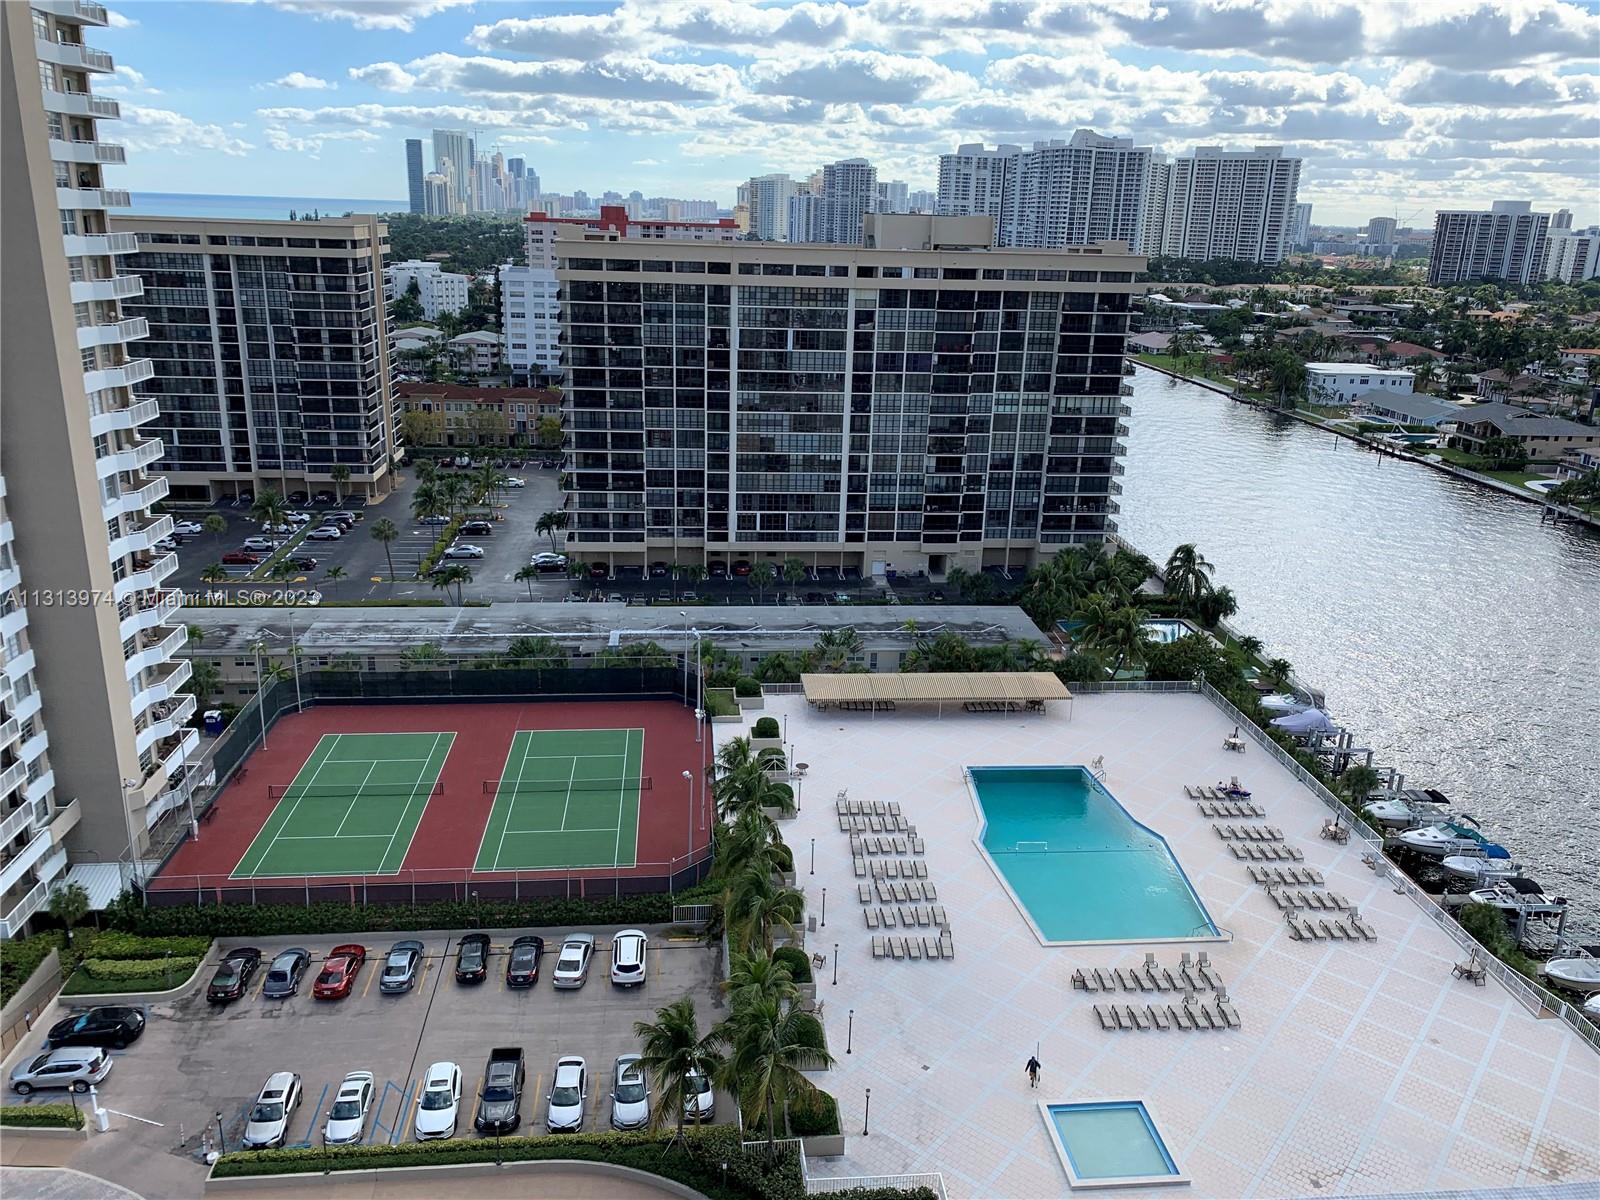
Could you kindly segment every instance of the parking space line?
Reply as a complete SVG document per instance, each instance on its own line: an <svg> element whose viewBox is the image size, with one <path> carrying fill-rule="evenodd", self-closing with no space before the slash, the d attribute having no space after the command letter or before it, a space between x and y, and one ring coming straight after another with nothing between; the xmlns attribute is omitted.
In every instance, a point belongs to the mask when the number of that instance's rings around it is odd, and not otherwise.
<svg viewBox="0 0 1600 1200"><path fill-rule="evenodd" d="M530 1123L540 1123L544 1119L537 1117L537 1108L542 1106L548 1110L548 1104L542 1084L542 1070L536 1075L536 1082L533 1094L533 1103L534 1111L530 1116Z"/></svg>
<svg viewBox="0 0 1600 1200"><path fill-rule="evenodd" d="M374 979L381 973L381 969L377 963L371 963L371 968L368 972L368 977L361 994L363 999L367 996L372 986Z"/></svg>
<svg viewBox="0 0 1600 1200"><path fill-rule="evenodd" d="M394 1138L395 1144L399 1141L404 1131L408 1136L410 1130L416 1129L416 1119L424 1089L422 1077L418 1077L414 1082L415 1090L410 1107L410 1112L402 1130L396 1130ZM459 1109L458 1107L457 1120L459 1126Z"/></svg>
<svg viewBox="0 0 1600 1200"><path fill-rule="evenodd" d="M431 956L424 955L423 968L420 976L416 985L416 989L419 990L425 985L428 972L431 968L432 962Z"/></svg>

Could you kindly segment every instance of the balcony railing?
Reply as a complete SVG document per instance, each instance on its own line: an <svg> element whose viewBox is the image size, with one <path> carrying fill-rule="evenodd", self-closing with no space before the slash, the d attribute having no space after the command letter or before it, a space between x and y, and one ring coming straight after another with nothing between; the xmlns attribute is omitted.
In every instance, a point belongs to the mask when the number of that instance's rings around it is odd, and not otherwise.
<svg viewBox="0 0 1600 1200"><path fill-rule="evenodd" d="M53 89L43 89L43 107L49 112L100 119L120 119L120 102L111 98L95 96L86 92L66 92Z"/></svg>
<svg viewBox="0 0 1600 1200"><path fill-rule="evenodd" d="M114 70L114 61L109 53L77 43L53 41L45 38L36 38L36 53L40 61L91 71L108 72Z"/></svg>
<svg viewBox="0 0 1600 1200"><path fill-rule="evenodd" d="M85 0L32 0L32 7L42 12L87 24L106 26L109 20L107 10L101 5Z"/></svg>
<svg viewBox="0 0 1600 1200"><path fill-rule="evenodd" d="M18 837L34 820L33 804L20 804L0 821L0 845L8 845Z"/></svg>
<svg viewBox="0 0 1600 1200"><path fill-rule="evenodd" d="M137 715L154 705L170 702L179 695L179 690L192 678L192 664L189 658L182 658L173 663L169 669L135 690L131 698L131 711Z"/></svg>
<svg viewBox="0 0 1600 1200"><path fill-rule="evenodd" d="M50 882L46 881L38 884L31 889L0 920L0 938L10 938L20 932L30 917L42 907L48 899L51 889Z"/></svg>
<svg viewBox="0 0 1600 1200"><path fill-rule="evenodd" d="M27 762L20 760L0 772L0 796L6 795L25 782L27 771Z"/></svg>
<svg viewBox="0 0 1600 1200"><path fill-rule="evenodd" d="M148 321L142 317L101 324L84 325L77 328L77 343L80 350L97 346L119 344L147 337L149 333Z"/></svg>
<svg viewBox="0 0 1600 1200"><path fill-rule="evenodd" d="M186 695L153 710L151 722L136 735L136 749L141 754L151 746L162 740L181 735L186 723L194 713L197 699L191 695Z"/></svg>
<svg viewBox="0 0 1600 1200"><path fill-rule="evenodd" d="M102 514L107 521L128 513L147 509L169 494L170 484L165 476L159 476L137 490L124 493L114 499L106 501L102 504Z"/></svg>
<svg viewBox="0 0 1600 1200"><path fill-rule="evenodd" d="M67 234L63 240L65 252L68 257L98 257L136 253L138 249L137 237L131 233L110 233L106 234Z"/></svg>
<svg viewBox="0 0 1600 1200"><path fill-rule="evenodd" d="M161 540L171 534L174 522L170 515L161 515L109 542L109 553L112 558L119 558L125 555L149 551Z"/></svg>
<svg viewBox="0 0 1600 1200"><path fill-rule="evenodd" d="M85 303L100 300L118 300L136 297L143 294L143 279L136 275L118 275L109 278L73 281L71 285L71 297L74 303Z"/></svg>
<svg viewBox="0 0 1600 1200"><path fill-rule="evenodd" d="M120 165L126 162L125 148L119 144L102 142L89 139L51 139L50 152L52 160L63 163Z"/></svg>
<svg viewBox="0 0 1600 1200"><path fill-rule="evenodd" d="M168 623L182 605L183 595L180 589L165 589L154 592L154 599L140 606L136 605L128 615L122 618L119 627L120 638L124 641L140 632Z"/></svg>
<svg viewBox="0 0 1600 1200"><path fill-rule="evenodd" d="M178 569L178 555L174 552L170 552L155 560L141 562L135 571L113 584L113 600L118 603L131 594L157 586Z"/></svg>
<svg viewBox="0 0 1600 1200"><path fill-rule="evenodd" d="M121 407L113 407L91 415L91 435L96 436L120 430L131 430L158 417L160 412L159 402L152 399Z"/></svg>
<svg viewBox="0 0 1600 1200"><path fill-rule="evenodd" d="M120 365L85 371L84 376L85 390L93 392L120 387L131 387L152 377L155 373L152 360L138 357Z"/></svg>
<svg viewBox="0 0 1600 1200"><path fill-rule="evenodd" d="M132 680L142 672L170 661L187 641L187 627L176 627L158 642L127 655L125 659L126 678ZM186 659L182 665L187 665Z"/></svg>
<svg viewBox="0 0 1600 1200"><path fill-rule="evenodd" d="M113 474L136 471L160 458L163 451L163 444L159 438L147 438L129 447L105 454L98 458L96 466L97 477L105 478Z"/></svg>

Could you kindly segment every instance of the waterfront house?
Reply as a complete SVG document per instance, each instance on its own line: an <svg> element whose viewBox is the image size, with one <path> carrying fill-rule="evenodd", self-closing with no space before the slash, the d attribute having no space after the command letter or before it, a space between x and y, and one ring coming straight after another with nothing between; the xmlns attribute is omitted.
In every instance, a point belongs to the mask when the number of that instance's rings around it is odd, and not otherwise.
<svg viewBox="0 0 1600 1200"><path fill-rule="evenodd" d="M1585 477L1600 470L1600 449L1588 449L1573 447L1565 452L1558 470L1558 476L1563 479L1573 479Z"/></svg>
<svg viewBox="0 0 1600 1200"><path fill-rule="evenodd" d="M1351 401L1352 415L1380 421L1391 421L1405 426L1437 429L1441 423L1458 418L1464 412L1460 405L1417 394L1398 394L1384 389L1374 389L1356 397Z"/></svg>
<svg viewBox="0 0 1600 1200"><path fill-rule="evenodd" d="M1447 446L1482 455L1486 441L1495 438L1510 438L1522 443L1527 450L1531 461L1556 462L1572 449L1600 449L1600 427L1582 424L1563 418L1538 414L1527 409L1501 403L1488 403L1463 408L1445 427Z"/></svg>
<svg viewBox="0 0 1600 1200"><path fill-rule="evenodd" d="M1477 376L1476 392L1480 399L1487 401L1505 401L1543 390L1545 383L1539 376L1524 373L1513 376L1496 367Z"/></svg>
<svg viewBox="0 0 1600 1200"><path fill-rule="evenodd" d="M1348 363L1314 362L1306 364L1306 388L1308 397L1315 403L1330 405L1349 404L1358 396L1372 390L1386 390L1396 394L1411 394L1414 389L1414 375L1412 371L1400 368L1388 369Z"/></svg>

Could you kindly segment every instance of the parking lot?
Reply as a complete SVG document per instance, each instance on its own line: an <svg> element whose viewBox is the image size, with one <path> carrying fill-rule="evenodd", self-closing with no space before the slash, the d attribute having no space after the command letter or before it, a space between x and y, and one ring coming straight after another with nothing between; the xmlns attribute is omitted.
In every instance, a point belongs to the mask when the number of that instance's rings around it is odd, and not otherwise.
<svg viewBox="0 0 1600 1200"><path fill-rule="evenodd" d="M490 1048L520 1046L527 1070L518 1134L543 1134L545 1100L557 1056L577 1054L588 1060L585 1131L610 1129L609 1083L615 1057L639 1050L633 1022L654 1019L657 1009L687 993L695 999L703 1031L722 1016L713 950L696 941L669 941L651 929L647 983L635 990L617 989L609 981L612 929L599 929L587 982L578 990L555 990L550 981L563 930L548 930L537 984L526 989L508 989L503 977L509 944L521 931L492 931L493 953L484 983L463 986L453 978L457 936L441 932L257 941L264 958L246 997L224 1007L207 1004L203 985L182 1000L150 1006L145 1034L126 1051L112 1051L116 1065L99 1090L100 1104L115 1110L112 1135L91 1140L97 1158L115 1143L124 1143L121 1153L157 1153L194 1154L202 1128L215 1135L219 1113L226 1148L238 1149L248 1108L271 1073L287 1070L300 1075L304 1098L288 1129L288 1145L322 1145L321 1130L341 1079L352 1070L373 1071L378 1091L362 1140L371 1143L412 1140L421 1078L433 1061L454 1061L462 1071L462 1099L456 1137L471 1137L478 1088ZM349 940L364 940L368 956L347 998L314 1000L311 985L329 948ZM385 996L375 984L390 944L412 936L424 942L428 954L413 990ZM260 996L271 956L292 945L307 948L313 957L298 994L284 1001ZM717 1120L733 1120L732 1100L718 1096ZM63 1101L62 1093L38 1092L28 1102ZM130 1118L162 1122L158 1128Z"/></svg>

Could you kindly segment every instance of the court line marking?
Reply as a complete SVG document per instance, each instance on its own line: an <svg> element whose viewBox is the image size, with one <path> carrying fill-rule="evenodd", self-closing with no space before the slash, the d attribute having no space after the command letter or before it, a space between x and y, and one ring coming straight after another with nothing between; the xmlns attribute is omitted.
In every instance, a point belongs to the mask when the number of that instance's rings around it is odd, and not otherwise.
<svg viewBox="0 0 1600 1200"><path fill-rule="evenodd" d="M328 754L314 770L311 778L307 783L300 796L296 798L288 814L257 861L257 868L268 857L279 839L282 830L291 823L300 803L314 783L322 768L333 758L339 740L342 735L337 733L333 735L333 741L330 745ZM254 878L257 872L253 869L246 878ZM293 787L293 781L289 787Z"/></svg>
<svg viewBox="0 0 1600 1200"><path fill-rule="evenodd" d="M505 815L505 820L497 847L493 869L498 870L505 837L505 832L515 807L515 793L520 786L526 763L526 753L519 762L516 782L513 786L513 790L511 802ZM524 751L527 745L531 744L532 736L530 732L524 746ZM516 738L513 738L513 748L515 748ZM523 731L518 731L520 737Z"/></svg>
<svg viewBox="0 0 1600 1200"><path fill-rule="evenodd" d="M633 860L629 865L636 868L640 860L639 841L642 825L642 794L637 790L634 797L635 809L635 831L633 851ZM639 777L643 779L645 762L644 749L647 727L639 727L640 736L639 759ZM705 780L701 777L699 784L701 788L705 788ZM693 816L692 809L693 792L691 789L691 821ZM691 835L689 854L692 858L692 839Z"/></svg>
<svg viewBox="0 0 1600 1200"><path fill-rule="evenodd" d="M561 827L564 832L566 827L565 823L570 806L570 802L577 763L577 759L573 758L569 781L565 796Z"/></svg>
<svg viewBox="0 0 1600 1200"><path fill-rule="evenodd" d="M622 813L626 789L626 770L624 776L619 783L618 806L616 817L616 829L613 852L613 865L616 865L616 861L620 853L620 836L623 819ZM624 745L623 756L626 762L631 741L631 728L624 730ZM642 753L641 755L641 777L642 775Z"/></svg>
<svg viewBox="0 0 1600 1200"><path fill-rule="evenodd" d="M511 765L512 755L525 731L516 730L502 765L502 775L496 787L489 814L487 816L478 851L473 860L473 869L479 869L478 865L486 850L487 840L492 830L493 821L500 801L502 785ZM509 810L505 815L506 824L511 819ZM494 864L490 867L481 869L489 870L495 869ZM495 863L498 861L498 848Z"/></svg>
<svg viewBox="0 0 1600 1200"><path fill-rule="evenodd" d="M352 796L345 813L332 836L337 839L341 836L343 828L355 806L359 801L362 793L375 769L378 760L372 760L365 777Z"/></svg>
<svg viewBox="0 0 1600 1200"><path fill-rule="evenodd" d="M398 874L400 867L388 872L382 870L384 863L392 849L394 839L405 820L411 805L415 800L417 788L421 786L423 776L427 773L425 769L419 773L414 781L411 791L391 832L389 842L377 865L376 874ZM427 805L425 800L424 812L420 813L414 826L401 859L402 865L418 830ZM436 732L429 752L424 760L425 764L432 761L438 750L439 739L444 736L445 732ZM435 783L442 773L443 759L434 775ZM446 759L453 744L454 734L450 733L451 740L446 749ZM430 784L429 792L431 796L432 788Z"/></svg>
<svg viewBox="0 0 1600 1200"><path fill-rule="evenodd" d="M310 840L321 841L326 840L335 835L321 834L311 835L284 835L278 840ZM393 836L380 833L367 834L339 835L341 840L354 840L389 837Z"/></svg>

